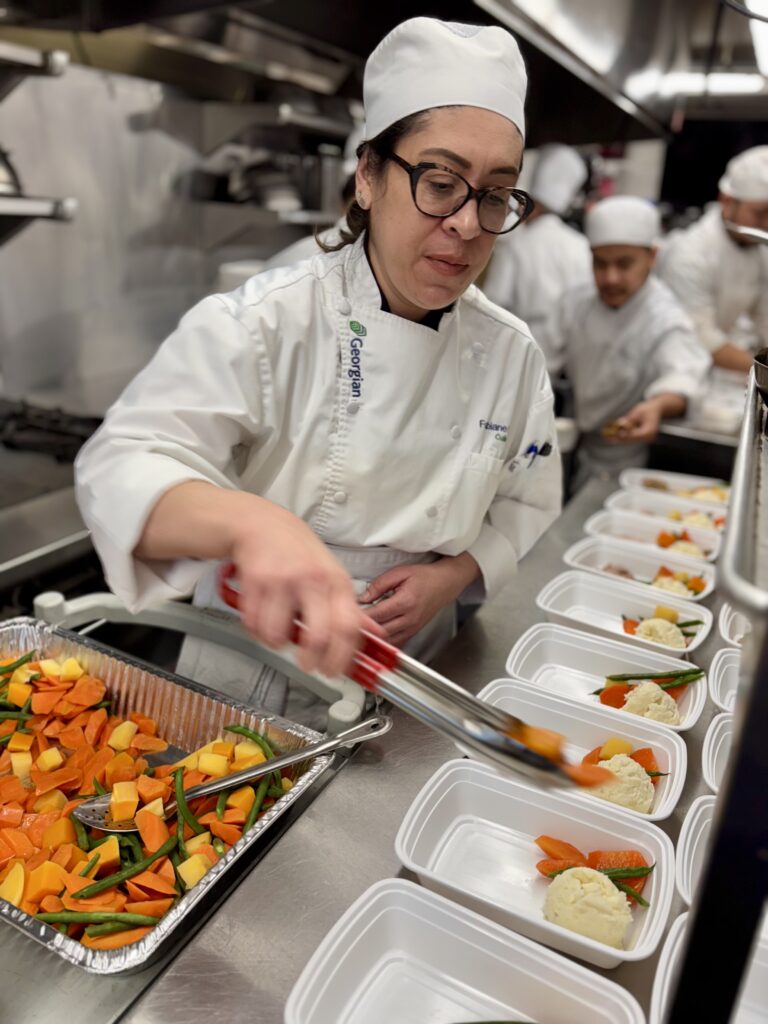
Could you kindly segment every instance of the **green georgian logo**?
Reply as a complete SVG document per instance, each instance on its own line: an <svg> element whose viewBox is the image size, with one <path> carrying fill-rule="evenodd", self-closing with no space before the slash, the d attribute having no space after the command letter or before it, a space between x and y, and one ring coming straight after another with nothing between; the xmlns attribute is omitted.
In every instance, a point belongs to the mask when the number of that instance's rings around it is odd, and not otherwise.
<svg viewBox="0 0 768 1024"><path fill-rule="evenodd" d="M354 320L349 322L350 330L356 335L360 337L367 337L367 331L364 325Z"/></svg>

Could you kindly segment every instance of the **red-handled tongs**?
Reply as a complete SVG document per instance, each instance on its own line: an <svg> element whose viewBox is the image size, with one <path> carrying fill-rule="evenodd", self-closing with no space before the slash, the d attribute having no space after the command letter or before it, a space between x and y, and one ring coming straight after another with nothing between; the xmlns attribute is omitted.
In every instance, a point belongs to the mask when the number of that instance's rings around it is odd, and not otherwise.
<svg viewBox="0 0 768 1024"><path fill-rule="evenodd" d="M524 722L481 700L368 631L362 631L362 641L347 676L365 689L385 699L456 742L473 755L496 766L523 772L548 783L567 784L571 781L560 764L532 750L519 738L526 727ZM240 606L236 567L230 564L221 567L218 576L218 591L223 601L235 610ZM296 619L291 638L292 643L298 642L303 625ZM290 675L290 663L286 661L286 669Z"/></svg>

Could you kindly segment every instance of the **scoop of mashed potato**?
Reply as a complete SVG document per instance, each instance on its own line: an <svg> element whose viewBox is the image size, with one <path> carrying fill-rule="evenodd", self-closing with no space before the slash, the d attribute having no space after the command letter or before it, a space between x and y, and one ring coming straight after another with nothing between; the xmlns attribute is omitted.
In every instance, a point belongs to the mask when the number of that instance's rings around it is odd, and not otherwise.
<svg viewBox="0 0 768 1024"><path fill-rule="evenodd" d="M682 581L678 580L671 576L660 576L653 581L652 586L662 590L667 591L680 596L689 597L691 592L688 588Z"/></svg>
<svg viewBox="0 0 768 1024"><path fill-rule="evenodd" d="M634 635L677 649L685 649L686 643L682 631L673 623L666 619L658 618L646 618L638 626Z"/></svg>
<svg viewBox="0 0 768 1024"><path fill-rule="evenodd" d="M544 917L550 922L615 948L623 949L627 930L633 919L627 897L603 873L588 867L576 867L567 870L555 877L549 885L544 906Z"/></svg>
<svg viewBox="0 0 768 1024"><path fill-rule="evenodd" d="M703 501L709 501L722 503L726 503L729 497L727 489L718 487L698 487L687 493Z"/></svg>
<svg viewBox="0 0 768 1024"><path fill-rule="evenodd" d="M706 557L701 547L697 544L691 541L682 540L678 540L671 544L668 550L674 552L690 557L698 559L702 559Z"/></svg>
<svg viewBox="0 0 768 1024"><path fill-rule="evenodd" d="M684 525L711 529L713 526L712 518L704 512L696 511L687 514L683 516L682 521Z"/></svg>
<svg viewBox="0 0 768 1024"><path fill-rule="evenodd" d="M615 781L601 784L590 788L589 794L612 803L643 813L649 813L652 807L655 791L652 781L643 767L626 754L617 754L610 758L599 762L599 766L607 769L615 775Z"/></svg>
<svg viewBox="0 0 768 1024"><path fill-rule="evenodd" d="M631 688L622 709L634 714L670 725L676 725L680 723L680 714L676 701L656 683L650 681Z"/></svg>

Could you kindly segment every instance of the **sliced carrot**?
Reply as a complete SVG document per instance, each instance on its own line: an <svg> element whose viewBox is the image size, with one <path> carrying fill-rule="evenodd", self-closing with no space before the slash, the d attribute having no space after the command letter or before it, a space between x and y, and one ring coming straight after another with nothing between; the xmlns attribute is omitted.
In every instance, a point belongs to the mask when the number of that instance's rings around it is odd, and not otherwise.
<svg viewBox="0 0 768 1024"><path fill-rule="evenodd" d="M571 764L563 763L560 769L577 785L586 788L615 781L615 775L608 770L597 765L586 764Z"/></svg>
<svg viewBox="0 0 768 1024"><path fill-rule="evenodd" d="M45 692L37 691L32 696L31 708L34 714L47 715L51 712L60 699L59 692Z"/></svg>
<svg viewBox="0 0 768 1024"><path fill-rule="evenodd" d="M219 856L211 844L204 844L196 848L196 852L208 857L212 865L216 864L220 858Z"/></svg>
<svg viewBox="0 0 768 1024"><path fill-rule="evenodd" d="M99 950L113 950L139 941L151 931L151 927L141 927L92 938L84 934L81 940L82 944L89 948Z"/></svg>
<svg viewBox="0 0 768 1024"><path fill-rule="evenodd" d="M137 724L139 732L145 735L155 736L157 732L157 724L155 720L138 712L132 712L128 718L136 724Z"/></svg>
<svg viewBox="0 0 768 1024"><path fill-rule="evenodd" d="M166 822L151 811L143 808L135 814L135 819L143 845L148 853L154 853L169 839L170 835Z"/></svg>
<svg viewBox="0 0 768 1024"><path fill-rule="evenodd" d="M130 902L126 903L125 910L128 913L135 913L160 918L169 910L173 903L173 898L164 899L146 900Z"/></svg>
<svg viewBox="0 0 768 1024"><path fill-rule="evenodd" d="M107 788L111 790L116 782L121 781L132 781L136 776L133 759L127 753L123 752L112 757L107 763L105 767L104 778L104 783Z"/></svg>
<svg viewBox="0 0 768 1024"><path fill-rule="evenodd" d="M57 913L64 909L62 901L58 895L50 895L44 896L40 902L40 907L42 911L50 913Z"/></svg>
<svg viewBox="0 0 768 1024"><path fill-rule="evenodd" d="M616 708L622 708L626 700L626 697L630 690L629 685L621 683L606 687L600 692L599 699L600 703L604 705Z"/></svg>
<svg viewBox="0 0 768 1024"><path fill-rule="evenodd" d="M70 725L59 734L58 739L62 746L70 750L76 750L81 748L86 745L86 742L83 729L79 726Z"/></svg>
<svg viewBox="0 0 768 1024"><path fill-rule="evenodd" d="M188 789L200 784L209 777L197 770L186 770L184 773L183 780L184 788Z"/></svg>
<svg viewBox="0 0 768 1024"><path fill-rule="evenodd" d="M137 733L134 738L132 746L141 751L150 752L164 752L168 747L168 743L164 740L158 737L141 733Z"/></svg>
<svg viewBox="0 0 768 1024"><path fill-rule="evenodd" d="M537 862L536 867L539 872L548 879L553 872L561 871L575 867L585 866L584 862L571 859L561 859L547 858Z"/></svg>
<svg viewBox="0 0 768 1024"><path fill-rule="evenodd" d="M80 787L84 776L81 771L65 767L54 771L42 772L33 768L30 772L30 776L34 784L38 795L42 795L54 789L60 789L65 792Z"/></svg>
<svg viewBox="0 0 768 1024"><path fill-rule="evenodd" d="M523 744L533 751L553 761L558 762L562 759L562 750L564 739L563 735L553 731L536 726L527 725L523 723L519 733L519 738Z"/></svg>
<svg viewBox="0 0 768 1024"><path fill-rule="evenodd" d="M165 800L170 791L170 787L168 783L160 779L154 778L144 775L140 775L136 781L140 799L144 803L149 803L158 798Z"/></svg>
<svg viewBox="0 0 768 1024"><path fill-rule="evenodd" d="M18 802L11 802L0 807L0 828L16 828L21 824L24 812L23 809Z"/></svg>
<svg viewBox="0 0 768 1024"><path fill-rule="evenodd" d="M88 707L100 703L104 698L106 691L106 686L102 681L83 674L77 682L69 694L68 699L72 704Z"/></svg>
<svg viewBox="0 0 768 1024"><path fill-rule="evenodd" d="M32 871L43 864L49 861L51 856L51 851L48 849L41 849L32 854L26 861L26 867L28 871Z"/></svg>
<svg viewBox="0 0 768 1024"><path fill-rule="evenodd" d="M667 548L674 544L677 538L673 533L666 531L661 531L657 536L656 541L657 545L663 548Z"/></svg>
<svg viewBox="0 0 768 1024"><path fill-rule="evenodd" d="M558 860L568 860L578 864L584 865L587 863L587 859L583 853L577 848L569 843L547 835L541 835L534 840L537 846L550 858Z"/></svg>
<svg viewBox="0 0 768 1024"><path fill-rule="evenodd" d="M623 624L623 629L626 634L634 636L640 623L638 620L628 619L624 619Z"/></svg>
<svg viewBox="0 0 768 1024"><path fill-rule="evenodd" d="M41 848L43 843L43 836L46 829L60 819L61 815L60 811L51 811L49 812L25 815L22 821L20 828L28 837L35 847Z"/></svg>
<svg viewBox="0 0 768 1024"><path fill-rule="evenodd" d="M667 567L663 565L659 569L657 573L657 577L670 577L674 576L674 572Z"/></svg>
<svg viewBox="0 0 768 1024"><path fill-rule="evenodd" d="M636 850L606 851L596 850L589 853L587 860L588 866L598 870L625 868L648 867L648 863L643 854ZM621 880L640 894L646 882L646 877L640 877Z"/></svg>
<svg viewBox="0 0 768 1024"><path fill-rule="evenodd" d="M175 886L176 882L175 872L172 863L169 858L165 857L157 861L152 867L153 873L157 874L163 878L171 884Z"/></svg>
<svg viewBox="0 0 768 1024"><path fill-rule="evenodd" d="M6 720L0 723L0 736L5 736L14 732L17 726L18 722L12 719L10 720Z"/></svg>
<svg viewBox="0 0 768 1024"><path fill-rule="evenodd" d="M234 845L242 836L242 830L235 825L225 824L221 822L214 821L209 826L211 833L230 845Z"/></svg>
<svg viewBox="0 0 768 1024"><path fill-rule="evenodd" d="M112 760L114 754L110 747L100 750L88 761L83 770L83 783L81 787L80 792L86 795L92 794L96 791L92 780L96 779L100 784L104 785L107 764Z"/></svg>
<svg viewBox="0 0 768 1024"><path fill-rule="evenodd" d="M659 772L659 766L652 748L647 747L645 748L639 748L629 755L635 761L643 767L648 772ZM657 784L659 781L659 776L651 776L652 783Z"/></svg>
<svg viewBox="0 0 768 1024"><path fill-rule="evenodd" d="M97 744L99 737L108 718L106 709L101 708L91 713L88 722L84 729L86 742L93 746Z"/></svg>
<svg viewBox="0 0 768 1024"><path fill-rule="evenodd" d="M82 746L78 749L68 758L66 763L67 767L73 770L78 770L84 772L85 768L91 761L95 755L92 747L84 742Z"/></svg>
<svg viewBox="0 0 768 1024"><path fill-rule="evenodd" d="M17 777L13 776L0 778L0 803L6 803L13 802L22 803L27 800L28 791Z"/></svg>
<svg viewBox="0 0 768 1024"><path fill-rule="evenodd" d="M132 881L134 885L149 892L156 893L163 895L170 895L175 897L177 893L175 886L162 877L150 871L145 871L140 874L133 877Z"/></svg>
<svg viewBox="0 0 768 1024"><path fill-rule="evenodd" d="M695 593L702 593L706 588L706 583L704 579L700 577L692 577L687 580L686 586Z"/></svg>
<svg viewBox="0 0 768 1024"><path fill-rule="evenodd" d="M169 764L158 765L155 769L154 776L155 780L163 780L169 778L176 769L175 765Z"/></svg>
<svg viewBox="0 0 768 1024"><path fill-rule="evenodd" d="M114 889L87 899L80 899L66 891L61 897L65 909L83 912L104 910L116 912L122 912L128 899L124 894ZM83 879L86 883L90 884L91 879Z"/></svg>
<svg viewBox="0 0 768 1024"><path fill-rule="evenodd" d="M0 835L7 845L11 847L15 856L21 857L25 859L33 855L36 851L34 846L27 835L18 829L4 829L0 831Z"/></svg>
<svg viewBox="0 0 768 1024"><path fill-rule="evenodd" d="M595 747L595 748L583 757L582 761L582 765L597 765L601 758L602 745Z"/></svg>

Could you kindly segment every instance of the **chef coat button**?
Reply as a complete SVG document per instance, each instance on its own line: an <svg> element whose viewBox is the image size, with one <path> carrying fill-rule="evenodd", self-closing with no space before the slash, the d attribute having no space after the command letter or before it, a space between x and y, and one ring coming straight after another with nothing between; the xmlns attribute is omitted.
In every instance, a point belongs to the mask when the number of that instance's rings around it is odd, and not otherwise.
<svg viewBox="0 0 768 1024"><path fill-rule="evenodd" d="M338 305L338 310L342 316L348 316L351 312L351 305L349 301L345 298L341 298Z"/></svg>
<svg viewBox="0 0 768 1024"><path fill-rule="evenodd" d="M347 492L340 490L334 493L333 499L336 504L344 504L347 500Z"/></svg>
<svg viewBox="0 0 768 1024"><path fill-rule="evenodd" d="M438 511L437 506L431 506L426 509L426 515L431 518L437 517Z"/></svg>
<svg viewBox="0 0 768 1024"><path fill-rule="evenodd" d="M450 430L451 437L455 440L459 440L462 435L461 429L457 425L453 425Z"/></svg>
<svg viewBox="0 0 768 1024"><path fill-rule="evenodd" d="M479 342L475 342L472 346L472 350L474 354L479 355L483 354L485 350L483 344Z"/></svg>
<svg viewBox="0 0 768 1024"><path fill-rule="evenodd" d="M353 415L358 412L360 407L358 402L353 401L347 404L346 410L348 414Z"/></svg>

